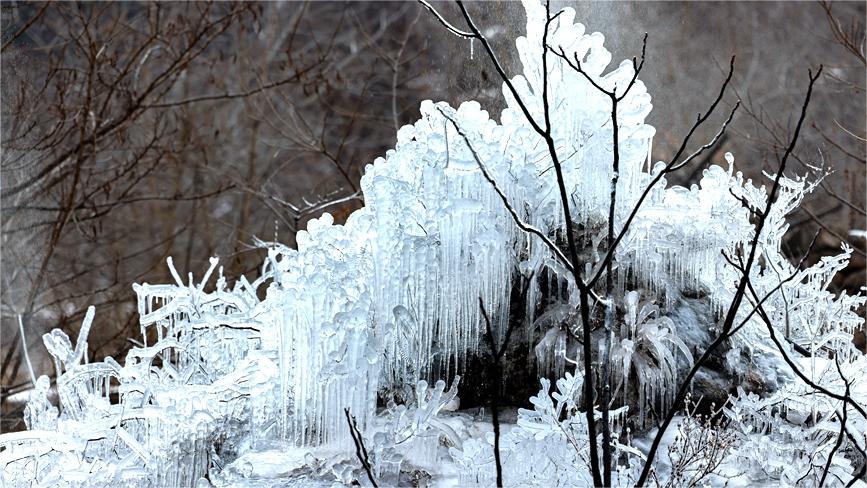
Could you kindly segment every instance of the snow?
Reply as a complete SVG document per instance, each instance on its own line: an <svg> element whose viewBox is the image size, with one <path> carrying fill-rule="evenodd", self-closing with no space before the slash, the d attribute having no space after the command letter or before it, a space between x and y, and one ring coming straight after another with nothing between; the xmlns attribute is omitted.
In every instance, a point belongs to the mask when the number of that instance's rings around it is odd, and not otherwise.
<svg viewBox="0 0 867 488"><path fill-rule="evenodd" d="M405 484L409 477L428 477L434 486L493 484L493 438L488 417L459 410L459 375L472 375L467 359L486 350L479 299L490 317L496 339L504 339L515 280L532 276L524 310L538 340L526 353L539 364L541 389L503 430L500 441L507 484L586 485L592 482L587 465L588 440L579 397L585 373L564 329L576 325L577 295L573 276L540 239L519 230L497 190L521 220L555 240L563 238L565 223L550 155L506 88L506 107L497 123L474 101L453 108L445 103L422 102L420 120L398 130L396 147L366 167L361 183L366 205L338 226L327 212L297 235L297 250L271 242L259 279L228 284L216 257L201 278L183 280L169 258L174 284L135 284L143 346L131 349L122 364L111 358L90 363L85 342L95 314L90 307L75 344L59 329L43 337L58 372L59 410L48 399L47 376L38 380L25 413L29 433L0 435L3 486L28 486L31 479L61 487L112 482L124 486L249 486L369 483L356 458L345 409L356 418L380 481ZM719 311L730 303L738 274L722 257L748 245L755 230L740 199L763 209L768 191L744 180L727 152L726 165L707 168L699 185L688 189L659 182L615 252L615 317L611 377L616 402L610 420L623 461L614 478L619 486L634 482L650 434L636 431L652 425L650 410L670 408L682 369L692 364L694 346L717 333L677 306L684 292L700 290L710 308ZM860 404L867 404L867 360L848 345L847 336L864 321L855 313L866 297L830 294L826 289L835 273L847 265L851 248L798 272L779 252L787 216L816 185L803 179L783 177L781 192L758 243L763 263L751 272L759 297L773 289L785 275L796 275L764 304L774 321L789 324L785 335L815 355L800 367L815 380L841 391L842 383L821 355L824 347L834 350ZM733 339L726 362L742 374L752 370L778 388L763 399L741 390L724 410L740 433L731 460L750 460L749 483L786 482L810 468L785 451L794 443L828 456L837 428L832 425L842 406L839 401L813 396L787 372L762 322L752 317ZM611 101L560 59L547 55L553 135L576 223L585 231L587 269L594 269L603 254L612 176ZM620 231L631 207L663 163L650 164L654 128L643 122L651 109L650 96L639 79L618 106L620 158L614 232ZM569 8L552 23L547 43L580 62L591 79L608 90L623 90L634 73L631 61L605 72L612 58L600 33L588 34ZM541 123L543 6L527 1L527 35L515 41L524 72L512 80L536 121ZM838 454L834 472L842 479L852 476L853 466ZM856 432L867 432L867 423L850 409L849 418ZM808 413L821 424L791 423ZM147 344L148 330L156 330L157 342ZM746 302L738 318L746 318L752 307ZM558 297L545 296L544 288L562 291Z"/></svg>

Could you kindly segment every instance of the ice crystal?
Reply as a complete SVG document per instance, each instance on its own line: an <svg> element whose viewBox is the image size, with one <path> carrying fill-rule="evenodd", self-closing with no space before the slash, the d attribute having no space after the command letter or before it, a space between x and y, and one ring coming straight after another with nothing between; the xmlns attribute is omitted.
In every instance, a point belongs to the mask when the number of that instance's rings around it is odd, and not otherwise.
<svg viewBox="0 0 867 488"><path fill-rule="evenodd" d="M541 388L538 394L530 398L533 409L519 409L516 426L500 439L504 478L509 480L509 484L519 486L538 484L557 486L592 486L587 453L586 418L578 412L578 401L583 379L567 373L564 377L556 381L556 391L552 392L550 381L544 378L540 379ZM463 449L451 448L450 452L461 468L460 479L462 486L489 486L494 480L494 460L490 454L493 448L493 436L490 432L484 438L465 440ZM611 430L618 433L624 424L629 407L623 407L610 412ZM617 476L615 485L620 486L622 481ZM597 411L597 420L601 417Z"/></svg>

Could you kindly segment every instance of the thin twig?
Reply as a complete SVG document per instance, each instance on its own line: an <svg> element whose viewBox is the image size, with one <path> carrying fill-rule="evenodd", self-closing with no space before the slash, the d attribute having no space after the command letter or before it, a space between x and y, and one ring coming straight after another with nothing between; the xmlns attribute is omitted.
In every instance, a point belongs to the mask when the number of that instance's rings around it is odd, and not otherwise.
<svg viewBox="0 0 867 488"><path fill-rule="evenodd" d="M841 417L838 417L841 421L839 434L836 442L829 455L822 474L819 484L819 488L821 488L824 484L832 463L834 456L840 447L844 437L848 414L846 402L842 407L843 412ZM837 370L845 385L845 395L850 396L850 383L844 376L840 367L839 358L835 356L835 363Z"/></svg>
<svg viewBox="0 0 867 488"><path fill-rule="evenodd" d="M4 43L0 48L0 52L6 51L12 43L27 31L45 12L52 2L47 1L43 3L42 8L30 19Z"/></svg>
<svg viewBox="0 0 867 488"><path fill-rule="evenodd" d="M649 475L655 456L664 434L676 414L678 405L682 404L690 386L693 377L709 358L712 352L729 337L735 319L749 284L749 272L754 262L757 252L759 239L776 198L782 176L790 155L795 148L811 97L814 84L822 72L821 65L814 77L810 70L808 88L795 131L782 159L764 210L759 217L749 250L749 255L743 267L743 272L722 326L720 334L716 340L708 347L686 376L675 397L672 407L661 424L649 450L644 466L635 486L644 486ZM756 297L757 303L760 298Z"/></svg>
<svg viewBox="0 0 867 488"><path fill-rule="evenodd" d="M452 125L465 142L482 173L483 177L489 182L499 197L515 223L521 230L539 237L542 241L569 271L572 271L573 267L571 262L546 234L537 228L523 221L509 202L507 197L487 170L486 166L481 160L477 152L470 142L466 134L451 116L438 107L438 109L442 114Z"/></svg>
<svg viewBox="0 0 867 488"><path fill-rule="evenodd" d="M812 388L825 395L851 405L865 419L867 419L867 411L848 395L841 395L833 392L813 381L802 372L788 354L777 336L771 320L763 306L757 305L759 317L765 325L768 330L771 339L774 343L784 360L795 375ZM747 279L747 285L750 292L758 302L758 295L752 284L751 280Z"/></svg>
<svg viewBox="0 0 867 488"><path fill-rule="evenodd" d="M502 379L502 373L500 361L506 345L505 341L501 348L497 348L489 318L484 306L483 300L479 296L479 303L480 311L486 326L486 336L489 346L494 357L494 361L492 367L493 373L491 383L491 401L492 421L494 436L494 452L496 475L496 487L503 487L502 467L499 443L500 441L499 402L499 390Z"/></svg>
<svg viewBox="0 0 867 488"><path fill-rule="evenodd" d="M378 486L373 476L367 450L364 444L363 437L358 429L355 417L350 413L350 409L348 407L343 409L350 429L350 433L354 442L356 449L356 455L365 471L373 487L377 488Z"/></svg>

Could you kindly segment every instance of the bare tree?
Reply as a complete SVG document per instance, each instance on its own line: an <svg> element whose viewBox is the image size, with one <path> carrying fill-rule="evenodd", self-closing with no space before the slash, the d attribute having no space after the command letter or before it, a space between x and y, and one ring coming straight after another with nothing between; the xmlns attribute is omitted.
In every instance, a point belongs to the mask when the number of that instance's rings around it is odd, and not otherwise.
<svg viewBox="0 0 867 488"><path fill-rule="evenodd" d="M38 367L46 360L39 336L54 326L74 333L88 304L99 307L90 354L121 356L137 320L130 283L167 280L164 259L172 254L185 272L205 268L208 256L221 255L227 279L256 271L263 255L256 243L275 239L290 243L307 220L329 210L340 220L362 203L358 183L362 167L391 143L395 125L413 116L405 107L427 88L417 66L427 45L410 24L420 9L411 3L395 10L379 4L298 3L211 3L3 4L15 15L4 17L3 49L2 224L2 386L0 399L29 386L21 368L24 356L17 326L20 315L30 353Z"/></svg>

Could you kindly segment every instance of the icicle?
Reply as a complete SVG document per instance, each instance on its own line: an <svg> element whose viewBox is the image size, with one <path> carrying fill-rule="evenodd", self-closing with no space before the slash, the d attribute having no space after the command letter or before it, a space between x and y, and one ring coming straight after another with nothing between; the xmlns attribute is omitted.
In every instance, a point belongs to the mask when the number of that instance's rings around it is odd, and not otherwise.
<svg viewBox="0 0 867 488"><path fill-rule="evenodd" d="M19 332L22 342L22 348L26 365L29 373L32 385L35 389L37 381L29 355L29 353L26 341L26 336L22 320L22 316L18 313L18 318Z"/></svg>
<svg viewBox="0 0 867 488"><path fill-rule="evenodd" d="M539 239L518 229L502 201L510 202L518 216L552 239L563 236L565 221L549 155L508 92L500 125L472 101L454 109L445 104L422 103L420 121L399 129L396 148L367 167L361 182L365 205L340 226L326 213L296 235L297 250L280 246L278 221L258 278L251 284L242 275L228 290L221 266L214 291L204 292L217 263L215 257L197 287L190 271L184 284L170 256L166 261L175 284L135 285L144 347L132 349L123 368L113 361L80 365L94 311L89 309L74 351L67 335L57 330L43 337L56 367L64 421L51 425L47 379L39 378L25 417L30 428L81 426L87 415L106 418L98 408L86 412L81 406L107 404L116 372L122 381L120 417L92 426L116 430L110 437L130 448L110 449L91 443L87 457L113 467L140 459L149 477L137 485L190 486L208 471L212 441L225 436L231 446L274 436L305 448L327 443L350 454L354 449L342 409L349 408L363 430L375 414L378 392L402 394L406 387L417 387L410 423L423 432L456 391L437 379L467 368L468 356L483 350L484 321L478 307L481 298L497 341L501 341L507 325L514 276L534 276L527 295L527 315L543 338L531 347L541 369L564 377L566 362L580 364L582 351L567 359L567 331L541 321L551 308L576 297L563 266ZM636 216L616 255L616 286L627 312L612 352L622 355L612 366L612 377L623 377L623 401L638 396L638 425L647 425L652 408L671 409L677 377L678 332L650 302L672 307L684 287L707 288L712 309L719 314L732 293L728 271L720 265L718 249L734 250L749 240L753 229L737 195L754 205L764 204L768 194L733 173L733 156L726 154L728 171L711 165L696 188L687 189L659 183ZM559 60L549 66L552 135L563 155L563 176L575 210L574 221L593 232L605 227L612 175L608 101ZM814 381L820 380L819 347L836 343L824 335L851 331L862 323L854 311L866 301L862 295L828 299L827 285L852 252L843 248L844 256L819 265L781 291L806 310L792 310L795 333L811 340ZM652 167L652 127L644 125L651 99L638 81L622 105L618 207L614 224L619 226L647 182L665 166ZM579 55L589 76L607 83L624 79L620 67L604 74L610 57L598 34L586 34L565 9L556 26L558 39L575 39L567 55ZM769 268L792 269L777 252L786 227L784 217L807 191L803 181L786 178L762 239L762 256ZM516 85L531 107L540 106L539 45L544 7L528 5L528 42L518 42L519 58L526 63L523 78ZM517 435L502 438L507 463L522 455L509 480L533 479L535 466L550 466L547 449L515 450ZM469 440L462 455L473 459L459 475L462 482L490 485L492 469L486 436L471 452ZM432 465L438 453L438 435L420 436L407 443L425 465ZM626 426L626 408L610 412L615 431ZM156 327L157 343L147 346L147 327ZM480 169L481 162L502 193L497 193ZM640 356L655 347L659 364ZM579 472L571 460L557 473ZM587 479L569 479L561 485L584 486ZM534 402L548 401L548 382ZM601 239L587 233L597 255ZM760 275L755 284L765 292L769 283ZM127 460L117 459L117 452L133 452ZM537 305L549 309L535 318ZM474 59L474 40L470 38L470 58ZM547 280L549 297L540 293ZM850 359L845 350L834 358ZM587 276L594 263L585 260ZM815 301L828 309L806 306ZM814 421L822 414L814 404Z"/></svg>

